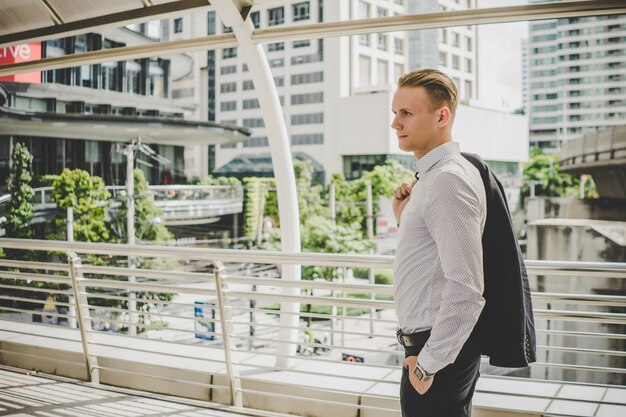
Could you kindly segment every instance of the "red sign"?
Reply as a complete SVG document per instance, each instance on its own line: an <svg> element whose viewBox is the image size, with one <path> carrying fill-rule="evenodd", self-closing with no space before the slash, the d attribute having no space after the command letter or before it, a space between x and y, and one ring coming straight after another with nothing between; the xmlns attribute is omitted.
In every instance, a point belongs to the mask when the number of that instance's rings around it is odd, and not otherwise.
<svg viewBox="0 0 626 417"><path fill-rule="evenodd" d="M41 43L32 43L26 44L14 45L0 48L0 65L32 61L41 59ZM34 72L30 73L19 74L0 77L0 81L8 81L30 83L41 83L41 72Z"/></svg>

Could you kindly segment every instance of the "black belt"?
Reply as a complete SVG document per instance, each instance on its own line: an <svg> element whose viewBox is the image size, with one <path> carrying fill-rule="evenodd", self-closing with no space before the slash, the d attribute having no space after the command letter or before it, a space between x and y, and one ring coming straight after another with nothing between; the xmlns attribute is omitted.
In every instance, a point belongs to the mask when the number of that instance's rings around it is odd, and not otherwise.
<svg viewBox="0 0 626 417"><path fill-rule="evenodd" d="M417 346L421 346L425 345L430 336L430 330L415 333L407 334L403 333L401 329L397 329L397 337L400 344L406 348L407 347Z"/></svg>

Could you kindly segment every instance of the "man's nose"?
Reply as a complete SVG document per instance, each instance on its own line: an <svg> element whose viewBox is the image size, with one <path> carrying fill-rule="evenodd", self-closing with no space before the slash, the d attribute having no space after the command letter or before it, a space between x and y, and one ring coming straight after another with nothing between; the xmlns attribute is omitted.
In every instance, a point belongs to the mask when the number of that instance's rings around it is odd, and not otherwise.
<svg viewBox="0 0 626 417"><path fill-rule="evenodd" d="M395 117L394 117L392 122L391 124L391 128L394 129L399 129L399 126L397 122L397 118Z"/></svg>

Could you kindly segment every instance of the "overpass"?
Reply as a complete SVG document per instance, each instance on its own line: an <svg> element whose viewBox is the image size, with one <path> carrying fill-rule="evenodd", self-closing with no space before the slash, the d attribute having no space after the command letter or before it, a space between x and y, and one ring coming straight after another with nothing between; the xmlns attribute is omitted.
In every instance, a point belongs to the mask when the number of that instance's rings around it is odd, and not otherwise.
<svg viewBox="0 0 626 417"><path fill-rule="evenodd" d="M580 138L564 142L560 155L560 170L569 174L578 175L588 174L592 175L599 194L603 197L626 200L626 125L622 125L584 136Z"/></svg>
<svg viewBox="0 0 626 417"><path fill-rule="evenodd" d="M169 226L210 223L218 220L220 216L239 213L243 211L243 188L239 186L211 185L154 185L149 187L150 193L156 204L163 212L163 222ZM47 222L53 218L57 210L57 205L52 199L52 187L39 187L34 189L35 194L32 200L34 212L33 223ZM108 186L107 190L112 194L114 202L111 207L111 211L116 212L126 195L126 186ZM5 215L7 204L10 200L10 194L0 196L0 218ZM5 234L0 229L0 235Z"/></svg>

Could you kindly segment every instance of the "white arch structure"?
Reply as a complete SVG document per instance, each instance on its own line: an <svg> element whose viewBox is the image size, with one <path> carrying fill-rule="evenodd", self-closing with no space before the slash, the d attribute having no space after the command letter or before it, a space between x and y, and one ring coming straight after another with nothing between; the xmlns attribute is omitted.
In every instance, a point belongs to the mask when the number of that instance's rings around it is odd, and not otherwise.
<svg viewBox="0 0 626 417"><path fill-rule="evenodd" d="M150 20L167 18L194 11L213 9L226 26L232 27L234 33L89 52L22 63L0 66L0 76L54 69L119 60L136 59L168 54L233 47L239 47L251 71L266 126L276 179L281 223L282 251L287 252L300 252L299 216L292 160L286 126L268 63L261 44L289 40L310 39L395 31L561 18L626 13L626 3L622 0L588 0L533 4L523 6L475 9L416 14L339 22L330 22L256 30L247 18L251 9L264 0L169 0L155 6L152 0L128 0L140 3L131 11L117 9L114 5L108 7L99 2L100 15L65 23L61 15L45 1L48 17L56 24L23 31L16 31L0 35L0 48L16 44L44 40ZM281 340L296 341L298 314L281 314ZM278 366L287 366L296 349L294 344L285 344L278 349ZM283 278L295 280L300 279L300 266L283 266ZM298 313L299 305L283 303L282 312ZM4 7L0 4L0 16Z"/></svg>

